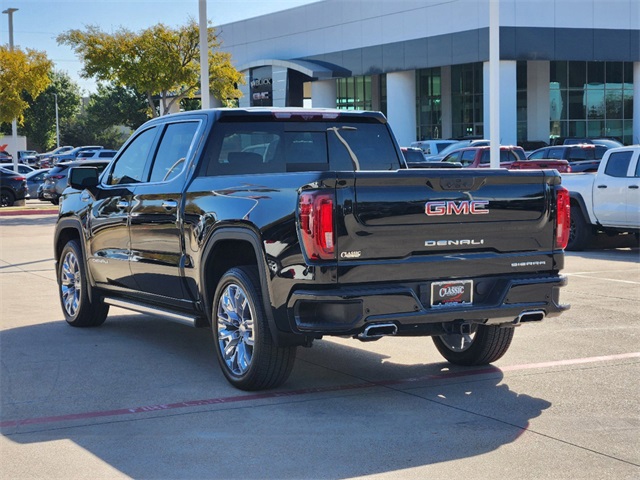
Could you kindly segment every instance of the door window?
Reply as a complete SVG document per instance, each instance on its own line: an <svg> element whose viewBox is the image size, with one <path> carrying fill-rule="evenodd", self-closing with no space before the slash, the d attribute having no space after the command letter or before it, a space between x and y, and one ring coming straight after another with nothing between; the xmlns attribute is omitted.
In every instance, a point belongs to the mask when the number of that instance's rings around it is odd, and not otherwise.
<svg viewBox="0 0 640 480"><path fill-rule="evenodd" d="M107 184L112 185L138 183L142 181L146 163L157 133L157 127L152 127L142 132L130 143L122 154L117 160L108 178Z"/></svg>
<svg viewBox="0 0 640 480"><path fill-rule="evenodd" d="M622 152L612 153L610 156L604 173L609 176L618 178L627 177L627 173L631 160L633 152L631 151L624 151Z"/></svg>
<svg viewBox="0 0 640 480"><path fill-rule="evenodd" d="M193 141L198 126L198 122L182 122L167 125L158 149L153 165L151 173L150 182L159 182L171 180L181 173L185 166L188 153Z"/></svg>

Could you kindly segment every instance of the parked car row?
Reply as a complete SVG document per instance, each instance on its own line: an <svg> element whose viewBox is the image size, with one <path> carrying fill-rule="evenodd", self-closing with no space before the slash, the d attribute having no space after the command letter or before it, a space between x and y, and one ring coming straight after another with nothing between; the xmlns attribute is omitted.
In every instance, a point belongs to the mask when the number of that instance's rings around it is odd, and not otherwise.
<svg viewBox="0 0 640 480"><path fill-rule="evenodd" d="M560 173L577 172L596 172L600 161L607 150L621 146L620 142L612 139L580 139L566 138L564 144L549 146L541 142L528 142L526 147L545 145L527 153L521 146L501 146L501 167L511 169L534 168L556 168ZM443 140L447 145L437 145L435 140L413 142L411 147L403 147L403 152L410 167L415 168L434 167L426 163L445 163L466 168L489 167L489 149L490 141L486 139L465 139L459 141ZM577 140L585 141L582 143L573 143ZM426 154L427 149L432 153ZM422 153L423 159L418 154ZM511 158L514 154L516 158Z"/></svg>

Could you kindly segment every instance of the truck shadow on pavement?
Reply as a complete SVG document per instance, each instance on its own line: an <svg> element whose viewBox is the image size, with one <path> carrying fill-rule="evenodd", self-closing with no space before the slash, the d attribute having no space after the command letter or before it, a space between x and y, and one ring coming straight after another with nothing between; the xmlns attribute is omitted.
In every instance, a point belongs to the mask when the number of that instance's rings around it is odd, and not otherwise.
<svg viewBox="0 0 640 480"><path fill-rule="evenodd" d="M73 329L60 320L1 332L2 385L0 419L2 436L19 445L69 440L123 474L135 478L341 478L389 472L402 476L401 470L485 454L515 441L526 432L530 421L552 405L548 401L510 390L499 367L465 369L442 363L428 363L427 339L383 339L374 352L355 341L347 345L331 341L318 341L312 349L300 349L293 375L283 387L263 395L237 391L226 382L216 362L210 330L190 328L135 314L111 316L100 329ZM402 361L416 351L422 352L412 365L396 363L393 343L403 349ZM67 478L85 477L87 472L70 471ZM163 408L183 402L184 408Z"/></svg>

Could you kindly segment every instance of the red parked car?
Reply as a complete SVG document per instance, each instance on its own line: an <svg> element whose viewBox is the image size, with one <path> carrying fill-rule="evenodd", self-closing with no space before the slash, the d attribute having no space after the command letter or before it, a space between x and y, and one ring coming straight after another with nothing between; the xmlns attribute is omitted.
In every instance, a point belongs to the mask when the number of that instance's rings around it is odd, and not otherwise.
<svg viewBox="0 0 640 480"><path fill-rule="evenodd" d="M522 147L514 146L500 146L500 167L512 170L529 169L555 169L562 173L572 172L567 160L555 160L551 159L535 160L528 160ZM490 168L490 146L481 146L479 147L470 147L457 150L446 156L442 161L450 163L457 163L461 164L463 168Z"/></svg>

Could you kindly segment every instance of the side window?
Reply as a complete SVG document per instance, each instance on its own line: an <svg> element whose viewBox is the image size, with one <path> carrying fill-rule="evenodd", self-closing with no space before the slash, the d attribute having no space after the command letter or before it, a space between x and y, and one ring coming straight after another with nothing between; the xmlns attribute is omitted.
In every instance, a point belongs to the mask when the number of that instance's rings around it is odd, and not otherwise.
<svg viewBox="0 0 640 480"><path fill-rule="evenodd" d="M182 122L167 125L159 145L153 164L150 178L150 182L158 182L167 181L177 176L184 169L186 162L186 158L198 126L198 122Z"/></svg>
<svg viewBox="0 0 640 480"><path fill-rule="evenodd" d="M443 160L444 162L455 163L459 162L460 158L460 153L459 151L457 152L453 152L445 157Z"/></svg>
<svg viewBox="0 0 640 480"><path fill-rule="evenodd" d="M622 152L612 153L609 158L604 173L609 176L621 178L622 177L627 177L627 173L631 160L633 152L631 151L624 151Z"/></svg>
<svg viewBox="0 0 640 480"><path fill-rule="evenodd" d="M466 150L464 151L463 151L461 156L460 161L464 167L472 164L475 158L476 152L475 150Z"/></svg>
<svg viewBox="0 0 640 480"><path fill-rule="evenodd" d="M544 159L547 152L547 149L542 149L544 150L541 150L531 153L529 157L530 160L540 159Z"/></svg>
<svg viewBox="0 0 640 480"><path fill-rule="evenodd" d="M112 185L136 183L141 182L147 160L155 139L157 127L152 127L140 133L128 146L116 162L107 180L107 184Z"/></svg>
<svg viewBox="0 0 640 480"><path fill-rule="evenodd" d="M592 152L588 152L587 150L580 148L573 148L569 150L569 153L568 160L579 161L583 160L592 159L593 157ZM588 154L591 153L591 155Z"/></svg>
<svg viewBox="0 0 640 480"><path fill-rule="evenodd" d="M483 164L490 164L490 151L491 150L487 149L483 151L480 163Z"/></svg>
<svg viewBox="0 0 640 480"><path fill-rule="evenodd" d="M547 158L552 159L563 159L564 146L560 148L551 148L548 150L548 154Z"/></svg>

